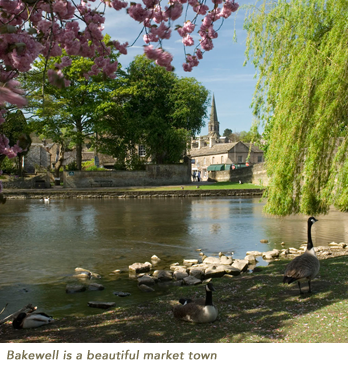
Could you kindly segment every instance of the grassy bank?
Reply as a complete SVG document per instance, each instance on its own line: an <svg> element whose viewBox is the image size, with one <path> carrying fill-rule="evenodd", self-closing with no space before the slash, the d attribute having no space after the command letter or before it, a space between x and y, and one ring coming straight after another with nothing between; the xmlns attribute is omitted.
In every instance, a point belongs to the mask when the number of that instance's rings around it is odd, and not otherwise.
<svg viewBox="0 0 348 369"><path fill-rule="evenodd" d="M267 267L259 268L253 273L231 278L224 277L213 281L215 287L214 302L219 310L218 320L212 323L199 325L173 320L171 306L177 303L178 298L184 296L204 296L203 286L173 288L168 295L153 300L150 293L148 302L141 305L119 308L96 315L83 318L65 317L50 325L30 330L13 330L9 322L0 328L0 342L337 342L348 342L348 320L347 316L348 304L348 256L342 256L321 261L320 277L312 283L313 293L300 296L297 285L282 285L282 273L289 260L276 261ZM307 285L302 289L307 292Z"/></svg>

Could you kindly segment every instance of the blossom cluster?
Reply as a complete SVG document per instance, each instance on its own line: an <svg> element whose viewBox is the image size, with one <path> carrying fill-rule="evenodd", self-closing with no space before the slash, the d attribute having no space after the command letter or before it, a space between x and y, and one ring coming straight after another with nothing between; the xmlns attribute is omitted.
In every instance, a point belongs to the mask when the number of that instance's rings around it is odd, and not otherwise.
<svg viewBox="0 0 348 369"><path fill-rule="evenodd" d="M103 34L106 6L118 11L125 9L130 17L144 26L144 54L168 70L172 70L172 55L163 49L162 41L171 38L173 22L183 15L184 4L187 8L185 14L185 24L175 27L185 47L192 47L195 43L192 34L195 29L201 37L197 46L192 54L187 54L183 69L189 71L198 64L204 52L213 49L213 41L218 35L214 27L215 22L223 18L227 18L240 6L232 0L212 0L209 8L205 0L171 0L162 6L162 0L141 0L144 4L114 0L0 0L0 109L9 103L22 108L26 103L23 92L15 79L18 73L29 71L35 59L40 55L46 58L61 56L64 49L68 56L62 58L62 62L56 64L54 69L46 71L50 83L60 87L69 86L69 81L64 78L64 68L72 63L69 56L81 56L93 59L94 63L89 71L84 74L86 78L101 73L110 78L116 78L118 61L111 62L109 56L113 47L123 54L127 53L128 43L121 44L119 41L103 42ZM10 157L19 152L17 147L9 148L7 138L0 135L0 153ZM189 8L192 13L192 20L186 20ZM3 121L3 110L0 111L0 125ZM201 27L197 26L198 20L203 17ZM155 47L150 43L156 43Z"/></svg>

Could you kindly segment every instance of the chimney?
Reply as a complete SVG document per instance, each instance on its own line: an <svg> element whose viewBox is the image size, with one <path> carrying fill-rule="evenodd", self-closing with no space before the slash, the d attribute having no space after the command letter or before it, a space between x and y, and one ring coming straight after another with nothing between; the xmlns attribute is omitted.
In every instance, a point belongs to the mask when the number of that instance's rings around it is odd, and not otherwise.
<svg viewBox="0 0 348 369"><path fill-rule="evenodd" d="M209 144L209 146L210 148L214 146L215 144L215 138L214 137L210 137Z"/></svg>

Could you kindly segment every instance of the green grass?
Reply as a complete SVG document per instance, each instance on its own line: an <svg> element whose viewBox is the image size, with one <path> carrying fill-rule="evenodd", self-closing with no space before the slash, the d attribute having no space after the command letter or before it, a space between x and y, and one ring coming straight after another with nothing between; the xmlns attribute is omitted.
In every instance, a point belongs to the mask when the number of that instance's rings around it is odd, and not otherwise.
<svg viewBox="0 0 348 369"><path fill-rule="evenodd" d="M230 182L222 182L216 183L202 184L202 182L196 182L196 183L189 185L168 186L148 187L139 187L129 188L126 190L131 191L183 191L188 190L192 191L205 190L223 190L246 189L262 189L265 187L256 185L249 183L242 184ZM199 186L199 188L196 187Z"/></svg>
<svg viewBox="0 0 348 369"><path fill-rule="evenodd" d="M245 274L240 277L213 279L215 288L214 301L219 310L219 316L215 322L202 325L173 320L171 308L181 296L204 296L203 286L173 288L167 295L155 298L148 294L149 298L146 303L111 310L104 313L83 318L69 317L57 320L54 324L31 330L14 331L9 323L0 328L0 342L211 342L234 342L238 343L255 342L348 342L348 320L347 316L348 304L348 256L342 256L321 261L320 277L312 282L313 294L307 294L307 284L303 285L304 295L299 295L297 284L282 285L282 274L288 261L278 261L251 274Z"/></svg>

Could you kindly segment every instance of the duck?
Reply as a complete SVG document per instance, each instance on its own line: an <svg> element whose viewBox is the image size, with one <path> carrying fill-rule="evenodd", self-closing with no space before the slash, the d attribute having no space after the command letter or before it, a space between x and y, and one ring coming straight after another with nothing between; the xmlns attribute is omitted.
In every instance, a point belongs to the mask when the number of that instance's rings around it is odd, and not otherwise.
<svg viewBox="0 0 348 369"><path fill-rule="evenodd" d="M54 322L54 319L43 312L27 313L21 312L23 313L18 314L18 316L12 321L13 328L18 329L34 328Z"/></svg>
<svg viewBox="0 0 348 369"><path fill-rule="evenodd" d="M212 292L216 290L210 282L205 286L206 294L205 299L201 299L195 300L183 298L178 301L181 303L173 308L173 313L175 318L185 321L197 323L207 323L215 321L218 315L218 309L213 305L212 296Z"/></svg>
<svg viewBox="0 0 348 369"><path fill-rule="evenodd" d="M300 294L304 294L301 288L301 282L308 280L308 293L312 293L311 286L311 280L315 278L318 274L320 269L320 263L315 252L311 236L311 228L314 223L318 221L315 217L309 217L307 223L307 231L308 237L306 250L303 255L298 256L291 261L287 266L284 273L283 282L289 284L297 280L299 286Z"/></svg>
<svg viewBox="0 0 348 369"><path fill-rule="evenodd" d="M50 202L50 198L48 197L44 197L44 201L45 203L49 203Z"/></svg>

